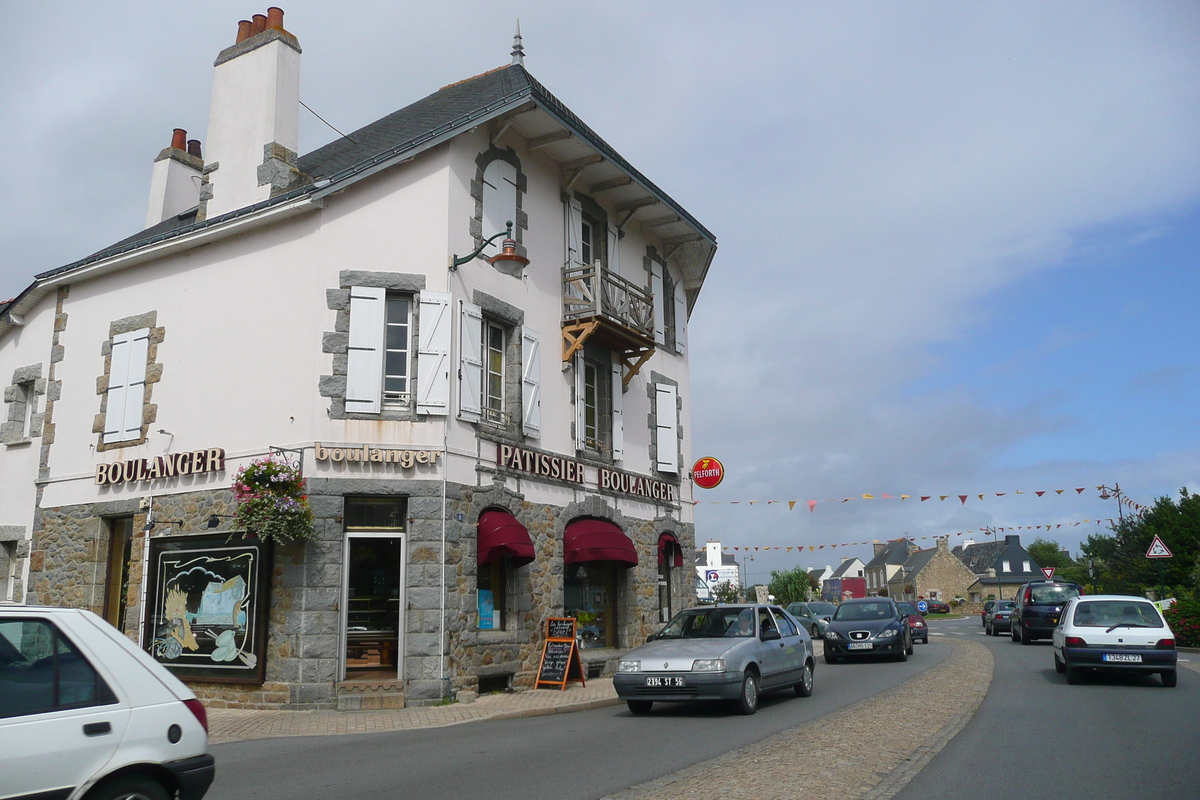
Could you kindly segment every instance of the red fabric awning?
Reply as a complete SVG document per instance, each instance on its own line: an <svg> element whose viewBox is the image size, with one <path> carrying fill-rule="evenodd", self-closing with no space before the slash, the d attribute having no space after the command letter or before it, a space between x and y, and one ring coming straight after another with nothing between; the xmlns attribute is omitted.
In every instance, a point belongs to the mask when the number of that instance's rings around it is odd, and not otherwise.
<svg viewBox="0 0 1200 800"><path fill-rule="evenodd" d="M612 560L629 567L636 566L639 562L637 552L631 540L614 524L603 520L588 519L574 522L568 525L564 533L564 564L571 564L583 562Z"/></svg>
<svg viewBox="0 0 1200 800"><path fill-rule="evenodd" d="M678 568L684 566L683 552L677 540L673 534L665 533L660 536L658 544L658 564L660 567L666 564L670 561L672 566Z"/></svg>
<svg viewBox="0 0 1200 800"><path fill-rule="evenodd" d="M509 513L505 511L492 509L483 512L479 518L477 549L479 565L485 565L502 556L509 556L512 566L519 567L535 561L535 551L527 529Z"/></svg>

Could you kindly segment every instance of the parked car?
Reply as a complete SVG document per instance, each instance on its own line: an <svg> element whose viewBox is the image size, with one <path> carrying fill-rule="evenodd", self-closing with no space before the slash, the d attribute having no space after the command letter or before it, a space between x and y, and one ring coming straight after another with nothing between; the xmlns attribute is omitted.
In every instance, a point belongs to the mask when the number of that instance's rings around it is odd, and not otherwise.
<svg viewBox="0 0 1200 800"><path fill-rule="evenodd" d="M787 612L803 625L813 639L818 639L822 638L827 627L829 619L832 615L832 610L826 615L821 615L815 607L818 603L796 602L787 606ZM819 604L820 605L830 605L834 612L836 608L830 604Z"/></svg>
<svg viewBox="0 0 1200 800"><path fill-rule="evenodd" d="M84 610L21 606L0 606L0 798L24 797L151 800L200 800L214 778L214 758L208 751L207 716L202 705L184 684L99 616Z"/></svg>
<svg viewBox="0 0 1200 800"><path fill-rule="evenodd" d="M925 644L929 644L929 628L924 618L913 603L906 601L899 601L895 604L901 612L907 616L910 636L914 644L919 640Z"/></svg>
<svg viewBox="0 0 1200 800"><path fill-rule="evenodd" d="M881 597L845 600L838 608L825 634L824 651L826 663L834 664L845 658L863 655L890 654L903 661L914 652L909 626L903 614L890 598Z"/></svg>
<svg viewBox="0 0 1200 800"><path fill-rule="evenodd" d="M1050 580L1040 580L1024 584L1017 591L1011 615L1010 638L1014 641L1027 645L1040 638L1049 638L1059 622L1061 612L1070 599L1082 594L1081 587L1073 582Z"/></svg>
<svg viewBox="0 0 1200 800"><path fill-rule="evenodd" d="M1001 631L1006 632L1011 631L1011 616L1014 602L1009 600L992 601L992 609L988 612L985 627L986 635L999 635Z"/></svg>
<svg viewBox="0 0 1200 800"><path fill-rule="evenodd" d="M993 599L994 600L988 600L984 602L980 615L981 623L981 627L986 627L987 617L997 601Z"/></svg>
<svg viewBox="0 0 1200 800"><path fill-rule="evenodd" d="M1177 682L1177 652L1174 634L1156 607L1144 598L1133 596L1097 595L1070 599L1061 613L1061 620L1052 632L1052 645L1056 671L1066 675L1069 684L1079 684L1084 670L1109 670L1159 674L1165 687L1175 687Z"/></svg>
<svg viewBox="0 0 1200 800"><path fill-rule="evenodd" d="M950 614L951 609L948 603L936 600L927 600L927 613L932 614Z"/></svg>
<svg viewBox="0 0 1200 800"><path fill-rule="evenodd" d="M679 613L644 645L630 651L619 659L613 686L633 714L648 714L655 702L685 702L709 700L735 700L742 714L755 714L761 692L792 688L800 698L812 695L815 666L812 642L805 628L778 606L739 604L692 608Z"/></svg>

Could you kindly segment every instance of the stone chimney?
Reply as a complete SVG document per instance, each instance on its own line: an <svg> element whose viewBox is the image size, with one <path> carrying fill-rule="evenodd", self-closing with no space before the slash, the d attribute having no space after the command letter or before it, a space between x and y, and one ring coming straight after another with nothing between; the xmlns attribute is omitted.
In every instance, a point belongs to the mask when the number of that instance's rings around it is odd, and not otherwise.
<svg viewBox="0 0 1200 800"><path fill-rule="evenodd" d="M873 555L877 556L887 547L887 543L883 543L878 541L873 541Z"/></svg>
<svg viewBox="0 0 1200 800"><path fill-rule="evenodd" d="M207 143L209 161L204 170L207 182L201 194L201 218L212 218L267 199L293 187L298 177L296 165L298 147L300 55L302 51L296 38L283 28L283 10L273 7L264 15L254 15L253 21L239 21L236 41L216 58Z"/></svg>
<svg viewBox="0 0 1200 800"><path fill-rule="evenodd" d="M160 152L154 162L148 210L145 227L149 228L167 219L197 206L199 201L203 163L200 153L200 141L186 139L186 130L174 128L171 145Z"/></svg>
<svg viewBox="0 0 1200 800"><path fill-rule="evenodd" d="M938 550L945 551L949 551L949 537L936 537L936 546Z"/></svg>

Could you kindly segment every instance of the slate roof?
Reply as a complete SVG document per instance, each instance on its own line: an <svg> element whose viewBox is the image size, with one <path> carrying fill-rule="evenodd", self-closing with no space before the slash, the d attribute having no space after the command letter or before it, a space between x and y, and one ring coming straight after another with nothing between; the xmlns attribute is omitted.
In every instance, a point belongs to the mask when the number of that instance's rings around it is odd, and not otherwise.
<svg viewBox="0 0 1200 800"><path fill-rule="evenodd" d="M971 572L977 575L983 574L986 570L995 566L1000 560L1000 556L1007 545L1003 542L984 542L965 546L956 546L952 551L964 564Z"/></svg>
<svg viewBox="0 0 1200 800"><path fill-rule="evenodd" d="M198 222L193 209L104 248L78 261L38 274L36 279L46 279L120 254L251 214L314 193L331 191L326 179L336 185L440 138L472 127L482 118L531 100L610 161L663 201L675 213L716 246L715 236L676 202L628 162L519 64L499 68L438 90L432 94L299 158L297 166L308 183L291 191L211 219ZM1 315L33 289L35 284L0 307Z"/></svg>
<svg viewBox="0 0 1200 800"><path fill-rule="evenodd" d="M846 571L850 569L855 562L861 560L854 557L842 560L842 562L834 571L831 578L838 578L845 577Z"/></svg>
<svg viewBox="0 0 1200 800"><path fill-rule="evenodd" d="M867 563L867 568L880 566L885 564L899 566L904 565L909 556L910 548L909 539L903 538L887 542L886 546Z"/></svg>
<svg viewBox="0 0 1200 800"><path fill-rule="evenodd" d="M912 577L917 575L930 561L937 552L937 547L914 551L904 563L904 572L906 577Z"/></svg>
<svg viewBox="0 0 1200 800"><path fill-rule="evenodd" d="M1020 543L1020 535L1006 535L1004 541L976 543L965 547L960 546L953 549L953 553L960 558L970 571L978 576L983 576L988 569L996 569L996 578L980 578L984 583L1019 583L1043 578L1040 567ZM1001 563L1005 560L1009 561L1009 571L1003 571ZM1030 561L1030 568L1027 572L1023 568L1025 560Z"/></svg>

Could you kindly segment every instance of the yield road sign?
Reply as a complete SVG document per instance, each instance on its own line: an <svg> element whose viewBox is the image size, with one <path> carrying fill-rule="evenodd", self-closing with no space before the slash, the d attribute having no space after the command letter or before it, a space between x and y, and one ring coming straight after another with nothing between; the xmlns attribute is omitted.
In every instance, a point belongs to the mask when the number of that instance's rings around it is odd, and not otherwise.
<svg viewBox="0 0 1200 800"><path fill-rule="evenodd" d="M1172 554L1159 537L1155 535L1149 548L1146 554L1146 558L1172 558Z"/></svg>
<svg viewBox="0 0 1200 800"><path fill-rule="evenodd" d="M1055 571L1055 567L1042 567L1041 570L1047 580L1052 579Z"/></svg>

